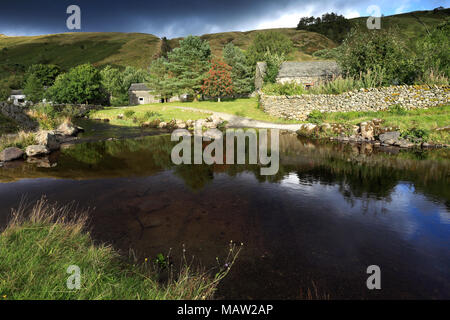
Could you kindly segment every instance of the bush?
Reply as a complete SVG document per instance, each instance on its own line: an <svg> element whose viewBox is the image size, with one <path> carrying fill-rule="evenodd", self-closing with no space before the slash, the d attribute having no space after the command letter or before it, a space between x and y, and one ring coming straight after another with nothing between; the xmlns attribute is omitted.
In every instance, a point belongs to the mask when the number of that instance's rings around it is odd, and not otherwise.
<svg viewBox="0 0 450 320"><path fill-rule="evenodd" d="M308 115L307 120L308 122L316 124L319 124L323 122L324 117L323 113L318 110L314 110Z"/></svg>
<svg viewBox="0 0 450 320"><path fill-rule="evenodd" d="M411 128L402 132L402 137L406 138L409 137L415 139L422 139L426 140L428 137L430 133L430 131L426 129L423 129Z"/></svg>
<svg viewBox="0 0 450 320"><path fill-rule="evenodd" d="M401 104L396 104L389 107L388 112L394 115L405 115L407 114L407 110L404 108L403 108Z"/></svg>
<svg viewBox="0 0 450 320"><path fill-rule="evenodd" d="M21 131L17 135L11 136L1 136L0 139L0 150L2 150L9 147L14 147L22 149L25 149L27 146L36 144L35 136L34 133Z"/></svg>
<svg viewBox="0 0 450 320"><path fill-rule="evenodd" d="M350 33L338 50L338 61L344 73L357 78L360 74L364 74L372 70L377 70L383 74L383 85L394 85L403 83L412 84L417 75L417 73L414 59L395 29L369 30L362 28L355 28Z"/></svg>
<svg viewBox="0 0 450 320"><path fill-rule="evenodd" d="M135 111L131 110L128 110L124 112L124 116L127 118L131 118L135 115Z"/></svg>
<svg viewBox="0 0 450 320"><path fill-rule="evenodd" d="M271 83L267 84L262 88L262 92L268 95L285 95L289 96L296 95L301 95L305 93L306 91L303 84L298 84L295 82L286 82L284 83Z"/></svg>

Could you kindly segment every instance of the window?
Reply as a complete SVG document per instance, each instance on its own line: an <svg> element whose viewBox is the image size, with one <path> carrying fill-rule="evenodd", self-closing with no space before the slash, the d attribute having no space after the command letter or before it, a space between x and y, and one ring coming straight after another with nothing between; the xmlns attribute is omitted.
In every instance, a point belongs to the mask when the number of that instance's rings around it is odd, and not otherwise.
<svg viewBox="0 0 450 320"><path fill-rule="evenodd" d="M140 96L139 101L144 101L144 98L141 97Z"/></svg>

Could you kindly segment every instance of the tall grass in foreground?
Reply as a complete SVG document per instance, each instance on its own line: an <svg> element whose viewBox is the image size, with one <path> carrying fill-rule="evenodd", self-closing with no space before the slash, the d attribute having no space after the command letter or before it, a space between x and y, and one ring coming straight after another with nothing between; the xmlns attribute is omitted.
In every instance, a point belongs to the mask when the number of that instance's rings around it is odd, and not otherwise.
<svg viewBox="0 0 450 320"><path fill-rule="evenodd" d="M45 199L41 199L28 211L23 204L13 212L13 217L7 226L0 235L0 300L35 299L65 300L70 299L92 300L107 299L122 299L126 300L137 299L211 299L219 283L228 273L241 249L231 243L225 267L219 267L215 276L211 278L210 273L193 267L186 262L177 273L171 267L161 268L148 261L143 264L129 263L110 246L103 244L95 244L86 230L87 213L76 210L73 206L60 207L48 203ZM67 285L68 274L66 269L73 264L81 269L81 290L68 290ZM170 278L163 283L157 280L161 272L168 272Z"/></svg>

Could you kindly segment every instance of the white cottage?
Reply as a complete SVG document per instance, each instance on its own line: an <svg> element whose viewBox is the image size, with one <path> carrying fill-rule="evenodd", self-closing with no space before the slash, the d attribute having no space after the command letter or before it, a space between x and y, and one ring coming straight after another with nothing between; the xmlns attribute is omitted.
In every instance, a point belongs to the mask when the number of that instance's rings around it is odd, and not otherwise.
<svg viewBox="0 0 450 320"><path fill-rule="evenodd" d="M22 106L26 104L26 97L22 90L11 90L11 94L8 100L9 101L13 103L14 105L18 106Z"/></svg>

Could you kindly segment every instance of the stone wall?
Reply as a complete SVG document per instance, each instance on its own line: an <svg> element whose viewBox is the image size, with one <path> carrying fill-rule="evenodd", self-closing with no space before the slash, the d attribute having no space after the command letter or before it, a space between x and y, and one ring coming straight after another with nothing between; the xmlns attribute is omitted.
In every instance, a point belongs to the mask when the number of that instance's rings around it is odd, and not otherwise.
<svg viewBox="0 0 450 320"><path fill-rule="evenodd" d="M0 102L0 111L4 116L13 120L18 124L20 128L28 131L37 129L38 125L37 121L31 118L26 114L27 108L21 106L17 106L13 104L5 102Z"/></svg>
<svg viewBox="0 0 450 320"><path fill-rule="evenodd" d="M328 95L324 94L318 95L310 94L306 94L298 96L269 96L261 93L260 98L260 107L267 113L273 116L289 119L305 120L311 111L316 110L323 112L371 111L377 111L385 109L394 104L401 104L405 109L424 108L450 103L450 86L416 86L394 86L388 87L357 90L337 95Z"/></svg>

